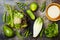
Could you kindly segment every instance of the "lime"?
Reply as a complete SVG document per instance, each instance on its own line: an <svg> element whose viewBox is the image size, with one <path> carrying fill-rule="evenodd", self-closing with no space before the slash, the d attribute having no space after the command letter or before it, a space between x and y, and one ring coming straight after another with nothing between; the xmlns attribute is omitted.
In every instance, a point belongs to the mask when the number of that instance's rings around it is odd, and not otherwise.
<svg viewBox="0 0 60 40"><path fill-rule="evenodd" d="M33 2L30 4L30 8L32 11L36 11L38 7L37 3Z"/></svg>

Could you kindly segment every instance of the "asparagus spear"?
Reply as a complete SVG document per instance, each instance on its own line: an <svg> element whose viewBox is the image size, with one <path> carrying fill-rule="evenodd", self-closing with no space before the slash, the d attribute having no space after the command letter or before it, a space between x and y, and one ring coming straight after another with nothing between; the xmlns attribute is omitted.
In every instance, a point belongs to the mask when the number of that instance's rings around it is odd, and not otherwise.
<svg viewBox="0 0 60 40"><path fill-rule="evenodd" d="M24 37L17 31L19 30L16 30L16 36L21 40L23 40Z"/></svg>
<svg viewBox="0 0 60 40"><path fill-rule="evenodd" d="M46 1L44 1L41 6L40 9L43 13L46 7Z"/></svg>
<svg viewBox="0 0 60 40"><path fill-rule="evenodd" d="M6 12L4 12L3 17L3 22L6 23Z"/></svg>

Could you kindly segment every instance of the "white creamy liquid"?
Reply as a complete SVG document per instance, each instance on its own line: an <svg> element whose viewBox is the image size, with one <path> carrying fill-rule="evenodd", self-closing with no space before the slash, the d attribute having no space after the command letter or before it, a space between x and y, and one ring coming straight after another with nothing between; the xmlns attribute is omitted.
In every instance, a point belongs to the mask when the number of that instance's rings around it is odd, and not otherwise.
<svg viewBox="0 0 60 40"><path fill-rule="evenodd" d="M59 12L60 10L58 9L60 8L56 6L52 6L48 8L48 15L52 18L57 18L58 17L60 12Z"/></svg>

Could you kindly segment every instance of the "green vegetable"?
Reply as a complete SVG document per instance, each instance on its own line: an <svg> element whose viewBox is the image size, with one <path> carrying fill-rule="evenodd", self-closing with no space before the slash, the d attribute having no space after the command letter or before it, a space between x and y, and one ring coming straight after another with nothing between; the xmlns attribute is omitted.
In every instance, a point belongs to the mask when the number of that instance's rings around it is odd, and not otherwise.
<svg viewBox="0 0 60 40"><path fill-rule="evenodd" d="M32 20L35 20L35 16L31 10L26 10L27 14L29 15Z"/></svg>
<svg viewBox="0 0 60 40"><path fill-rule="evenodd" d="M58 35L58 24L54 23L50 24L49 24L47 28L45 30L46 37L54 37Z"/></svg>
<svg viewBox="0 0 60 40"><path fill-rule="evenodd" d="M14 19L13 15L13 11L11 6L7 4L5 4L5 9L6 7L8 14L9 12L10 18L10 24L12 28L14 24L13 23L13 17ZM7 24L8 24L8 23L7 22Z"/></svg>
<svg viewBox="0 0 60 40"><path fill-rule="evenodd" d="M6 21L5 23L7 23L7 25L11 25L9 26L14 27L14 17L16 17L20 19L21 19L25 16L23 14L18 11L13 9L13 7L7 4L5 6L6 10L7 8L8 15L7 15L4 13L3 18L4 21ZM5 18L5 14L6 16ZM16 20L18 20L17 18ZM6 20L6 19L7 19L8 20Z"/></svg>
<svg viewBox="0 0 60 40"><path fill-rule="evenodd" d="M43 19L40 17L38 17L35 21L33 27L33 37L37 37L41 31L43 24Z"/></svg>
<svg viewBox="0 0 60 40"><path fill-rule="evenodd" d="M41 6L40 9L43 13L46 7L46 1L44 1Z"/></svg>
<svg viewBox="0 0 60 40"><path fill-rule="evenodd" d="M3 16L3 22L6 22L6 13L4 13Z"/></svg>
<svg viewBox="0 0 60 40"><path fill-rule="evenodd" d="M24 16L24 15L16 10L14 12L14 16L19 18L23 18Z"/></svg>
<svg viewBox="0 0 60 40"><path fill-rule="evenodd" d="M5 25L4 24L3 31L5 35L5 36L10 37L12 37L14 35L14 31L10 28Z"/></svg>
<svg viewBox="0 0 60 40"><path fill-rule="evenodd" d="M30 5L30 9L33 11L36 11L38 7L37 3L36 2L32 2Z"/></svg>
<svg viewBox="0 0 60 40"><path fill-rule="evenodd" d="M17 31L19 30L16 30L16 36L21 40L23 40L23 36Z"/></svg>
<svg viewBox="0 0 60 40"><path fill-rule="evenodd" d="M27 26L26 22L25 24L21 25L21 28L26 28Z"/></svg>
<svg viewBox="0 0 60 40"><path fill-rule="evenodd" d="M11 21L10 23L11 19L10 15L9 15L6 17L7 21L6 19L7 25L11 25Z"/></svg>
<svg viewBox="0 0 60 40"><path fill-rule="evenodd" d="M20 29L21 25L19 24L15 24L15 27L16 29Z"/></svg>
<svg viewBox="0 0 60 40"><path fill-rule="evenodd" d="M25 9L25 6L28 6L24 3L17 2L18 7L23 10Z"/></svg>
<svg viewBox="0 0 60 40"><path fill-rule="evenodd" d="M28 31L30 30L26 30L24 34L25 37L29 37L31 34L32 33Z"/></svg>
<svg viewBox="0 0 60 40"><path fill-rule="evenodd" d="M44 29L42 29L40 33L40 37L44 36L43 35Z"/></svg>

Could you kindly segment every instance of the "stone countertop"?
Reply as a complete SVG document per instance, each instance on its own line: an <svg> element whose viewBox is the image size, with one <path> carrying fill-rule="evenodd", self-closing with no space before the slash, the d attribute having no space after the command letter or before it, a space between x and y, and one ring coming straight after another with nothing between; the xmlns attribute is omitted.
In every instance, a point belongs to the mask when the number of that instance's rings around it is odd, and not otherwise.
<svg viewBox="0 0 60 40"><path fill-rule="evenodd" d="M2 20L2 15L3 15L5 9L4 9L4 4L10 4L11 5L12 4L12 5L15 5L15 2L19 2L20 1L20 2L27 2L29 5L31 2L33 2L33 1L37 2L40 5L43 1L45 1L45 0L34 0L32 1L32 0L0 0L0 40L18 40L18 38L17 37L14 37L14 38L7 38L2 34L3 33L2 27L3 27L3 25L4 24ZM55 37L55 38L46 38L45 35L41 39L40 37L34 38L32 36L28 38L25 38L24 40L60 40L60 27L59 27L59 34L58 37ZM60 4L60 0L46 0L47 3L46 3L46 6L52 2L55 2ZM41 16L45 18L45 15L44 15L45 12L44 13L42 13L39 11L39 8L38 11L35 14L37 13L38 14L38 13L41 13L41 14L38 15L38 16ZM44 23L47 24L50 23L50 21L46 19L46 20L44 19L46 22ZM57 22L59 26L60 26L60 21ZM33 24L33 22L30 23ZM36 15L37 16L37 15ZM42 16L43 15L43 16ZM46 21L47 20L47 21ZM47 21L48 21L48 22Z"/></svg>

